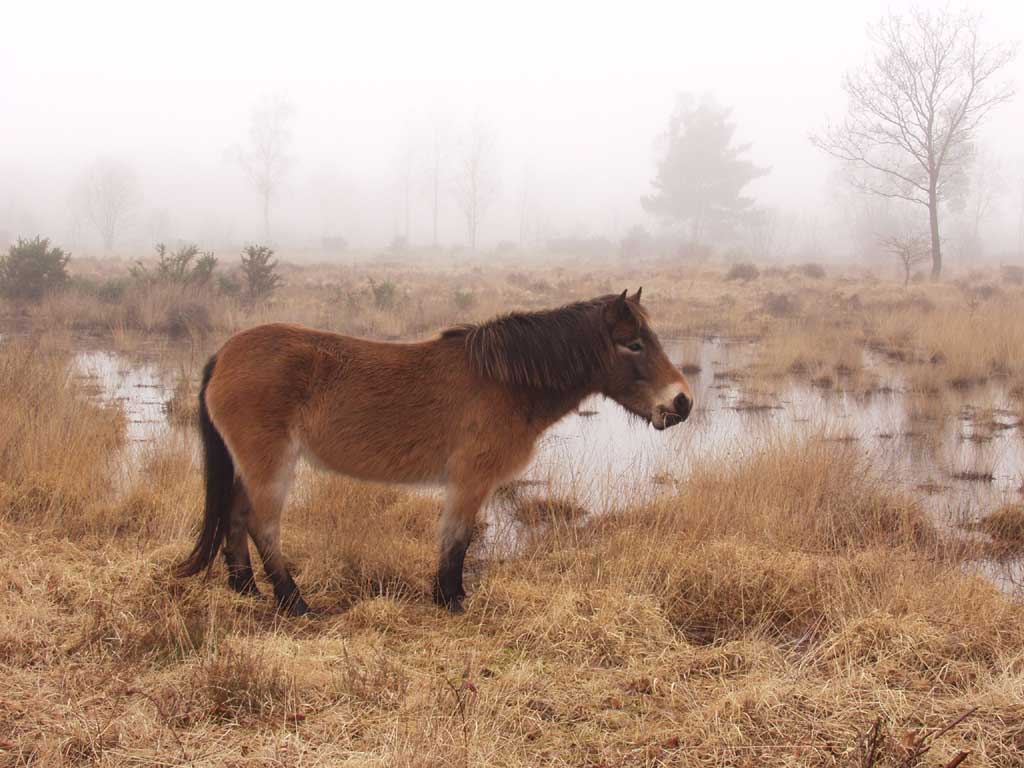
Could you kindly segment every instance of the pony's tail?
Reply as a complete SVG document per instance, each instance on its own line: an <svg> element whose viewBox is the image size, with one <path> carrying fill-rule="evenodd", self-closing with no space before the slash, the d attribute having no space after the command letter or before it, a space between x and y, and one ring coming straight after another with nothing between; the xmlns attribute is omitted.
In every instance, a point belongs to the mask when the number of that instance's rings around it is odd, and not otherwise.
<svg viewBox="0 0 1024 768"><path fill-rule="evenodd" d="M206 491L203 524L197 540L190 554L175 567L175 574L180 577L195 575L205 568L209 568L221 547L227 532L234 491L234 464L223 439L210 418L206 402L206 391L217 360L215 354L207 363L203 371L202 381L198 399L199 410L198 415L203 447Z"/></svg>

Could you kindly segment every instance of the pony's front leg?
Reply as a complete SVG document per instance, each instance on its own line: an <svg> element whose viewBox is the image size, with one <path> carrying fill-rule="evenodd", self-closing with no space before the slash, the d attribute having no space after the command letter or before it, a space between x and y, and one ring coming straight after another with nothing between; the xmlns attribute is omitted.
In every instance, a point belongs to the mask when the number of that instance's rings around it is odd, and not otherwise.
<svg viewBox="0 0 1024 768"><path fill-rule="evenodd" d="M472 489L450 485L445 507L440 524L440 553L438 569L433 588L433 600L455 614L463 611L462 600L466 596L463 586L463 571L465 556L471 540L479 510L486 500L490 490Z"/></svg>

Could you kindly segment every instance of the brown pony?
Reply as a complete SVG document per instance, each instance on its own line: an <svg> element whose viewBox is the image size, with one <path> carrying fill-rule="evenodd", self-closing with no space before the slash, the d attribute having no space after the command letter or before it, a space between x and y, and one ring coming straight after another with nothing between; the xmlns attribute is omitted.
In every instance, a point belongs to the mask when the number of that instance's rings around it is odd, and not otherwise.
<svg viewBox="0 0 1024 768"><path fill-rule="evenodd" d="M440 559L433 590L435 601L454 612L462 611L464 559L478 511L497 487L524 469L541 434L590 395L601 393L660 430L684 421L692 409L692 394L685 377L667 358L636 295L609 295L547 311L509 314L482 324L456 327L431 340L412 343L382 343L285 324L262 325L236 334L206 363L199 395L199 418L204 450L206 491L203 527L191 554L177 566L177 575L188 576L208 568L223 545L230 586L242 593L257 594L247 540L254 539L281 610L298 616L309 611L286 567L280 547L280 519L298 457L354 478L389 482L446 484L447 502L440 524Z"/></svg>

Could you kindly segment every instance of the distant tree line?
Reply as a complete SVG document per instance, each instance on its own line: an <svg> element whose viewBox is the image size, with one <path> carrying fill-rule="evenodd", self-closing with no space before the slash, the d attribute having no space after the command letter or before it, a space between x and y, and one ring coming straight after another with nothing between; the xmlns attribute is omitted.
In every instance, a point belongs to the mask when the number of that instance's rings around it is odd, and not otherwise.
<svg viewBox="0 0 1024 768"><path fill-rule="evenodd" d="M913 9L904 14L890 13L868 29L871 52L865 65L846 74L841 83L847 99L846 114L810 136L812 144L842 162L844 178L858 195L878 198L885 206L851 203L854 234L880 252L918 254L921 237L927 239L932 278L941 276L944 249L978 252L983 225L1011 186L1003 161L978 147L978 130L990 113L1015 94L1003 75L1017 53L1014 45L984 43L979 15L948 10ZM787 225L774 211L758 206L750 189L772 169L751 160L752 144L739 140L734 111L711 96L679 95L655 146L655 166L650 191L639 200L641 209L663 226L657 234L634 226L619 243L622 256L665 250L666 239L680 244L675 251L701 256L712 245L734 250L741 241L748 256L767 255L777 250ZM479 118L457 132L443 115L433 115L421 141L408 130L396 155L395 233L388 253L402 253L413 245L412 219L417 199L425 200L432 248L439 247L439 224L447 203L461 215L468 251L477 252L498 199L499 169L496 133ZM272 243L275 206L294 164L295 105L279 94L259 100L250 114L246 141L228 153L258 195L263 242ZM78 220L92 228L105 251L114 252L139 212L142 196L137 176L128 163L100 156L81 173L72 192ZM556 234L544 221L535 194L540 185L532 167L526 162L515 196L519 249L533 226L533 241L585 254L605 248L591 236ZM318 174L324 223L323 248L341 253L349 244L335 229L339 199L349 194L335 171ZM210 278L216 259L196 248L192 253L159 251L154 276L187 268L193 281ZM1019 171L1018 245L1024 252L1024 171ZM247 255L253 270L265 269L273 259L261 253ZM814 247L820 245L821 223L809 223ZM956 238L950 241L947 214L955 215ZM495 253L516 249L516 242L502 240ZM246 284L246 293L260 292L256 282ZM896 248L896 239L915 248Z"/></svg>

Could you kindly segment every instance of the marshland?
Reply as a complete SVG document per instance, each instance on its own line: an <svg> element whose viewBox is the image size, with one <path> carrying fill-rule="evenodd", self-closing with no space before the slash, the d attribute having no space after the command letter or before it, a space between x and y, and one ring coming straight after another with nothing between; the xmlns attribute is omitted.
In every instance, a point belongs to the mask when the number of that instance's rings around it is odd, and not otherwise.
<svg viewBox="0 0 1024 768"><path fill-rule="evenodd" d="M978 708L933 749L943 757L967 749L983 764L1012 765L1020 747L1021 608L1019 602L1024 334L1015 334L1013 316L1024 308L1024 290L994 268L911 288L839 267L809 279L799 265L738 284L714 262L694 267L681 285L654 258L644 266L646 303L672 360L689 373L697 408L685 425L660 434L603 400L589 401L545 437L523 480L502 490L488 509L469 557L467 614L453 618L429 601L440 497L430 490L358 483L303 467L284 522L287 551L315 616L296 620L278 617L272 605L230 593L218 563L208 579L177 580L169 570L190 546L202 504L202 471L194 422L199 369L233 330L282 318L377 338L412 338L505 311L553 306L626 283L637 267L543 269L387 264L281 267L289 281L259 305L172 284L129 284L115 300L75 286L33 304L7 307L2 358L6 609L3 623L5 760L19 762L333 764L347 760L416 765L452 760L508 765L579 760L600 764L744 763L816 764L856 759L865 733L881 719L881 749L898 756L908 732L924 734ZM373 285L390 284L401 299L382 307L373 302ZM780 317L765 301L789 295L800 307ZM452 285L474 298L470 307L439 287Z"/></svg>
<svg viewBox="0 0 1024 768"><path fill-rule="evenodd" d="M53 59L39 63L25 36L0 43L0 63L13 62L0 154L0 766L52 766L674 766L1009 767L1024 764L1024 169L1013 143L1024 116L1012 82L1024 72L1008 34L1024 19L1012 3L986 13L902 4L828 11L794 6L807 28L752 8L757 35L712 10L656 27L589 9L593 40L576 40L577 11L533 9L502 34L476 18L392 25L381 11L322 11L321 30L252 12L253 39L286 43L254 61L248 44L218 37L235 19L216 7L202 28L167 18L161 43L196 35L196 61L153 55L147 20L125 7L106 28L69 6ZM223 559L192 579L173 575L201 528L205 491L198 409L203 367L233 334L266 323L290 323L383 342L422 340L511 313L538 312L642 287L642 310L694 396L686 421L663 430L597 394L543 434L524 472L497 489L479 514L466 560L464 613L448 613L432 600L444 489L356 481L301 462L282 522L286 561L313 612L297 618L278 610L268 578L256 567L260 598L229 590ZM909 120L895 137L881 94L908 109L924 109L895 62L945 85L928 121ZM794 82L807 92L783 108L766 97L766 83ZM611 62L627 31L662 43L629 47L637 62ZM949 145L941 159L914 152L940 139ZM43 20L26 8L13 21L26 31ZM815 70L776 51L782 46L817 60ZM759 63L741 66L721 51L757 53ZM529 55L516 43L553 29ZM404 416L401 406L380 415L381 431ZM696 23L682 47L669 31ZM402 52L379 61L383 38ZM362 39L334 36L344 20Z"/></svg>

